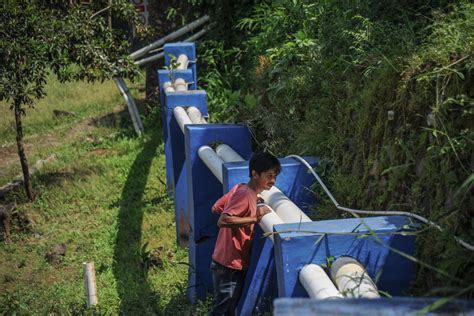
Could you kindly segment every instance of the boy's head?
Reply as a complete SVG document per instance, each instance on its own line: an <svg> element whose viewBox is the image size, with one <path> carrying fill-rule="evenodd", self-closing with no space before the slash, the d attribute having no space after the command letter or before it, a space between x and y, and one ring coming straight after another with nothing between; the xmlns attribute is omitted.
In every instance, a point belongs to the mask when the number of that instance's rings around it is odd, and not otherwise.
<svg viewBox="0 0 474 316"><path fill-rule="evenodd" d="M267 190L271 188L274 184L276 180L276 176L281 172L281 166L279 160L274 156L269 153L262 152L254 154L250 160L249 165L249 177L254 181L258 182L262 188Z"/></svg>

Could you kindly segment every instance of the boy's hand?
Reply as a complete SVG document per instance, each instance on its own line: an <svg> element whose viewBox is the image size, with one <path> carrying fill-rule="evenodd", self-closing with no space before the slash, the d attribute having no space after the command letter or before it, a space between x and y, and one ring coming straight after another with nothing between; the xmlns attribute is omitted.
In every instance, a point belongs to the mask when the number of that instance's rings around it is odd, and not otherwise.
<svg viewBox="0 0 474 316"><path fill-rule="evenodd" d="M259 223L263 217L264 216L269 213L271 212L271 210L268 206L264 205L262 206L258 206L257 209L257 223Z"/></svg>

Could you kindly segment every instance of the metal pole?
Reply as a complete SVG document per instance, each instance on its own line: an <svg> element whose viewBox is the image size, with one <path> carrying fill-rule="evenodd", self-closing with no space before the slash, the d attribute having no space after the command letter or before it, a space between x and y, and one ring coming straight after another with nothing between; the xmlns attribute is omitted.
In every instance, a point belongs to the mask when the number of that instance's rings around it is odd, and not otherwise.
<svg viewBox="0 0 474 316"><path fill-rule="evenodd" d="M125 83L121 77L114 77L115 82L126 102L136 133L140 136L141 134L144 130L135 102L128 89Z"/></svg>
<svg viewBox="0 0 474 316"><path fill-rule="evenodd" d="M189 32L203 24L207 22L210 18L207 14L197 20L181 28L176 31L171 33L160 39L134 52L130 56L131 58L136 59L147 54L151 50L156 48L171 40L173 40Z"/></svg>

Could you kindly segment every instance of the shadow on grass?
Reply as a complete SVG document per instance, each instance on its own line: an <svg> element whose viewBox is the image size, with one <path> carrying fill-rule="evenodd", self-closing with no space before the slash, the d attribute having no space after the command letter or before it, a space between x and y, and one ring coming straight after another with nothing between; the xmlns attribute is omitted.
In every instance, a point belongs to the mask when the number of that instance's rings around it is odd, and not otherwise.
<svg viewBox="0 0 474 316"><path fill-rule="evenodd" d="M141 249L142 225L144 209L142 200L150 171L152 161L156 154L156 149L162 141L160 136L160 132L155 130L152 137L148 141L144 143L142 151L138 154L131 167L125 184L122 192L119 212L118 217L118 229L115 246L113 271L117 285L117 289L120 300L120 314L137 315L156 313L156 304L157 298L151 289L148 283L144 268L142 266Z"/></svg>

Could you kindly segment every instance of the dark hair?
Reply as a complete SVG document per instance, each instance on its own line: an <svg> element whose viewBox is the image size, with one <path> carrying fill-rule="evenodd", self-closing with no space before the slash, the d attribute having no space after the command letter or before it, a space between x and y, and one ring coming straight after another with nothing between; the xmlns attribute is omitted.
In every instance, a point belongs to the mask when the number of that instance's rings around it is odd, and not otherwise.
<svg viewBox="0 0 474 316"><path fill-rule="evenodd" d="M249 164L249 177L252 177L252 170L255 170L258 174L271 170L275 170L278 175L281 170L281 165L279 161L276 157L269 153L265 152L260 152L254 154L251 158Z"/></svg>

